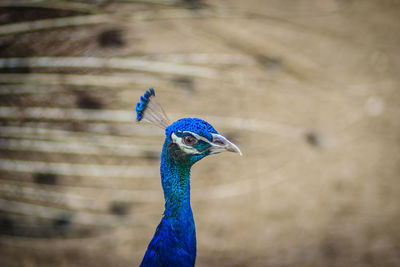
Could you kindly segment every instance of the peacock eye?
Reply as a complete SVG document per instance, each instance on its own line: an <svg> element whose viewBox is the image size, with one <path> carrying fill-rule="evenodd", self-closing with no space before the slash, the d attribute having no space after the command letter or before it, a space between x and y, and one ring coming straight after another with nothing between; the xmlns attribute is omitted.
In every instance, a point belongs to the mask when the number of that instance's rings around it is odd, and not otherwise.
<svg viewBox="0 0 400 267"><path fill-rule="evenodd" d="M198 140L194 137L190 135L187 135L183 137L183 141L185 145L187 145L191 146L197 143Z"/></svg>

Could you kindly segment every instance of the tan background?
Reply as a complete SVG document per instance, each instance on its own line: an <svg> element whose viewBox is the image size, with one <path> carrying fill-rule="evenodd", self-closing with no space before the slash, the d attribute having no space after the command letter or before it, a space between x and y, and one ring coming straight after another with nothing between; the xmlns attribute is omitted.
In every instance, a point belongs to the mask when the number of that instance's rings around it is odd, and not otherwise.
<svg viewBox="0 0 400 267"><path fill-rule="evenodd" d="M311 1L196 1L150 0L144 1L35 1L0 1L0 122L0 266L138 266L161 217L163 202L158 169L163 132L156 127L134 124L133 106L146 88L155 87L159 101L173 120L183 117L194 116L206 119L220 132L238 144L244 153L243 157L228 153L206 158L194 167L192 173L192 203L197 229L198 249L197 266L400 266L400 134L400 3L396 1L317 0Z"/></svg>

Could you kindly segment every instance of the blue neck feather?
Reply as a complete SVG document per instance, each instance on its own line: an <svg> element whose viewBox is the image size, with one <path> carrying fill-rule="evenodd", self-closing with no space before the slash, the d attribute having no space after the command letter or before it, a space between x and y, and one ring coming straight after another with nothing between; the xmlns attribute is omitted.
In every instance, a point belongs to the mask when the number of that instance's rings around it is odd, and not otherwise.
<svg viewBox="0 0 400 267"><path fill-rule="evenodd" d="M163 149L161 159L161 163L160 168L162 184L164 192L165 206L165 216L173 216L178 212L185 209L190 209L190 174L191 164L184 162L176 162L168 152L167 143L165 143Z"/></svg>
<svg viewBox="0 0 400 267"><path fill-rule="evenodd" d="M196 237L194 221L190 203L190 170L193 163L183 160L178 162L171 154L171 148L170 143L166 140L163 147L160 170L161 174L162 186L164 191L165 205L165 210L161 221L152 240L149 245L143 260L141 266L194 266L196 255Z"/></svg>

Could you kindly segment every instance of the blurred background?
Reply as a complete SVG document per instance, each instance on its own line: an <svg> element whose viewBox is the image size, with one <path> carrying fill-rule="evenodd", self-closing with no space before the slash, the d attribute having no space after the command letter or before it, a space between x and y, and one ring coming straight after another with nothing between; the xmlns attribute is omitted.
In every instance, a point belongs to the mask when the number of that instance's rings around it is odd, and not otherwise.
<svg viewBox="0 0 400 267"><path fill-rule="evenodd" d="M163 197L159 175L159 157L164 137L163 131L153 126L135 123L134 105L147 88L154 87L160 102L172 120L190 116L206 119L220 132L239 145L244 153L243 158L230 153L209 157L194 166L192 173L192 203L197 229L198 249L197 266L400 266L400 4L397 0L277 0L217 1L203 0L29 1L1 0L0 7L0 266L138 266L163 212Z"/></svg>

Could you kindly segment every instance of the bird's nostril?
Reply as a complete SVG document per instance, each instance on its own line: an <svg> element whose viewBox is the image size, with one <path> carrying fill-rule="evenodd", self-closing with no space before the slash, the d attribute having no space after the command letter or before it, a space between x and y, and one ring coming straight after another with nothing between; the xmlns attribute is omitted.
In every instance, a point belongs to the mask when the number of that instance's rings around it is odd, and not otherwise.
<svg viewBox="0 0 400 267"><path fill-rule="evenodd" d="M220 145L224 145L224 142L220 140L216 140L215 142L214 140L214 144Z"/></svg>

